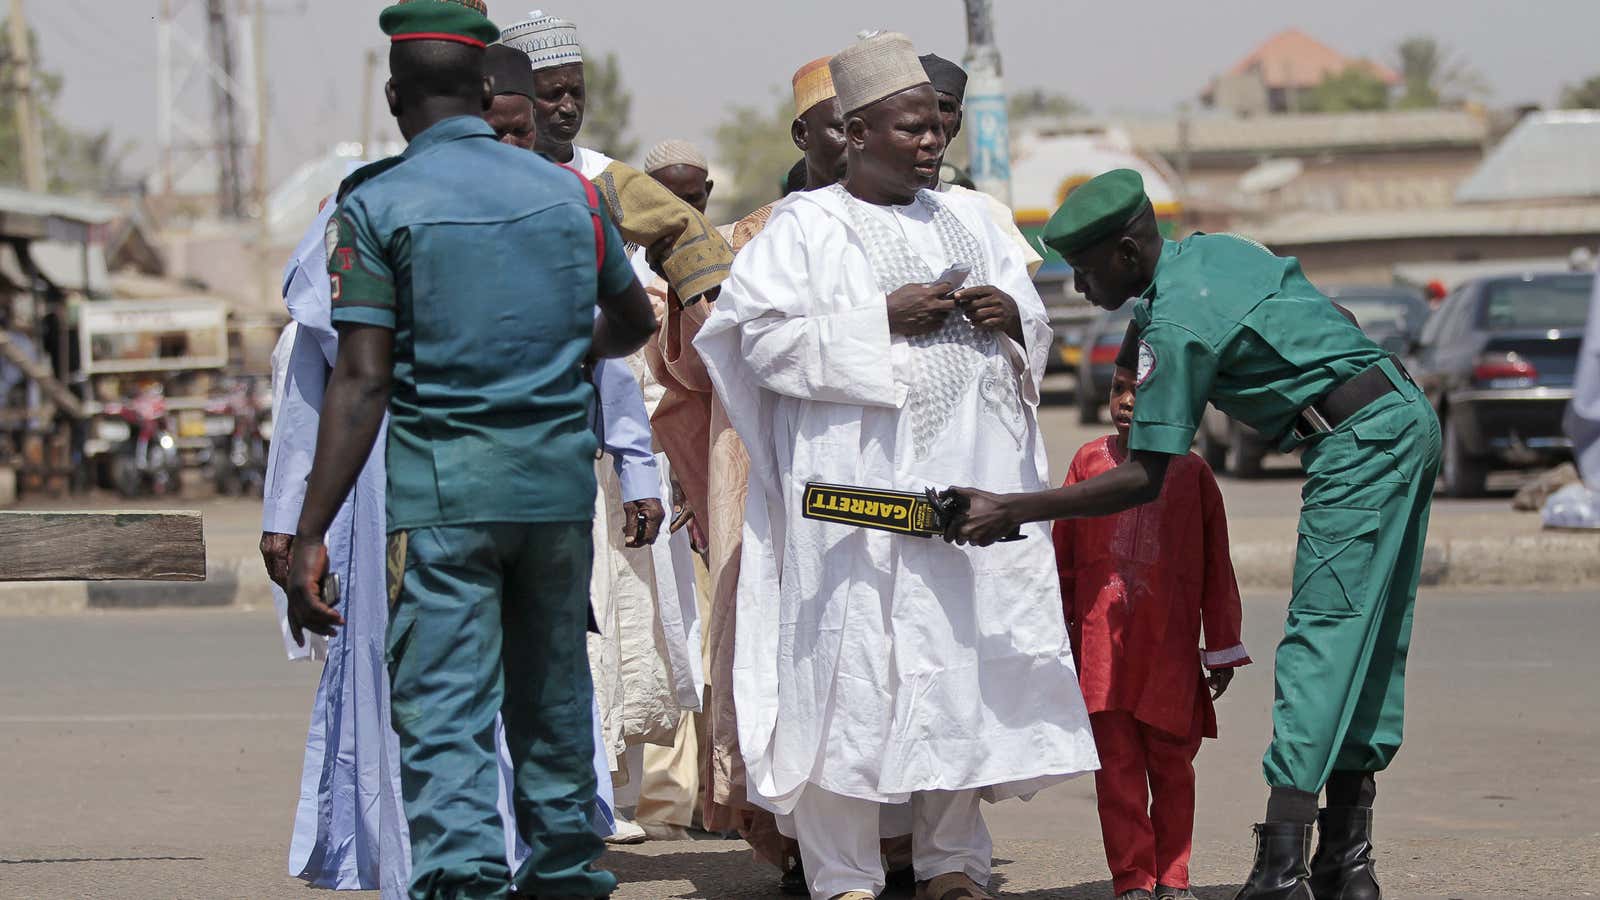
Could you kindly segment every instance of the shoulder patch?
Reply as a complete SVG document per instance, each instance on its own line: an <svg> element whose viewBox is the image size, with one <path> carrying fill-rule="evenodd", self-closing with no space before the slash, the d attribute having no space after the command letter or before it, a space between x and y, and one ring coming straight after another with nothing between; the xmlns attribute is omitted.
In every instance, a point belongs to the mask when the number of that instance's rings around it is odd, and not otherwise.
<svg viewBox="0 0 1600 900"><path fill-rule="evenodd" d="M336 211L335 216L330 217L325 228L324 243L325 259L333 259L340 237L340 221Z"/></svg>
<svg viewBox="0 0 1600 900"><path fill-rule="evenodd" d="M398 165L405 160L403 156L394 156L365 165L353 172L342 181L336 194L336 201L343 201L348 194L361 184Z"/></svg>
<svg viewBox="0 0 1600 900"><path fill-rule="evenodd" d="M1151 346L1141 339L1138 346L1138 357L1136 373L1136 386L1142 386L1157 368L1157 355Z"/></svg>

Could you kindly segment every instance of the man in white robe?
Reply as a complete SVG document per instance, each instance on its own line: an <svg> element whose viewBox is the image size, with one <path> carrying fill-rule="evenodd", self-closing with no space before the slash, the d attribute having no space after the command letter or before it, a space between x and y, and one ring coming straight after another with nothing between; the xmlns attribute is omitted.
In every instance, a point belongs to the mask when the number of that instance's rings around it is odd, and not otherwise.
<svg viewBox="0 0 1600 900"><path fill-rule="evenodd" d="M977 802L1025 795L1099 765L1068 643L1048 529L1041 525L1022 531L1026 539L984 551L803 518L801 499L808 481L911 491L963 482L1046 488L1047 465L1035 413L1051 330L1020 253L977 203L918 189L935 170L944 145L935 94L907 38L883 33L835 55L830 67L846 120L849 174L841 185L793 195L778 205L764 231L741 251L713 312L695 343L752 461L736 619L735 688L739 735L753 801L792 816L813 898L863 900L881 891L880 807L910 801L918 896L985 898L992 848ZM963 291L935 280L952 264L969 267Z"/></svg>

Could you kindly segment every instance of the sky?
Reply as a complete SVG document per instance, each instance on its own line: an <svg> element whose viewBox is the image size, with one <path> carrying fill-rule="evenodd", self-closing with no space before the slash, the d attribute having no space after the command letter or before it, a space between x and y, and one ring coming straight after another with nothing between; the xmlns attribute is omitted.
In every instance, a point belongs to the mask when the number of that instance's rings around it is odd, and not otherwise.
<svg viewBox="0 0 1600 900"><path fill-rule="evenodd" d="M1295 25L1343 53L1392 61L1394 45L1413 33L1435 36L1485 77L1493 104L1556 103L1562 85L1600 73L1600 3L1595 0L1321 0L1202 0L1188 3L1061 0L992 0L1007 86L1064 92L1099 113L1167 113L1276 31ZM966 44L961 0L682 0L671 4L633 0L489 0L491 18L506 26L545 1L544 10L576 21L586 54L617 53L634 100L631 132L644 148L663 138L686 138L712 152L710 138L726 107L736 103L769 105L788 92L789 77L800 64L844 47L863 28L893 29L909 33L920 50L959 60ZM363 54L387 46L376 24L382 0L266 0L269 167L275 181L339 142L359 139ZM42 65L65 78L59 116L84 130L106 128L134 145L131 169L143 172L157 159L157 14L162 0L24 0L24 8L39 37ZM203 0L171 0L185 30L204 46ZM398 138L379 97L373 96L372 114L383 138ZM191 109L203 115L210 94L190 92Z"/></svg>

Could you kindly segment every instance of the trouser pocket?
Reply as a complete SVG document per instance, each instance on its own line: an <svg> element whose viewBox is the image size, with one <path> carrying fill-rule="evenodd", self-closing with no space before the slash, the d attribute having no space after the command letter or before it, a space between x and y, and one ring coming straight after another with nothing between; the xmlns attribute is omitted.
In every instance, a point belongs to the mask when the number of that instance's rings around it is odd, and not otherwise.
<svg viewBox="0 0 1600 900"><path fill-rule="evenodd" d="M1336 506L1332 507L1306 507L1301 512L1290 609L1297 611L1342 615L1357 614L1366 609L1372 577L1371 567L1380 519L1379 510L1364 507Z"/></svg>

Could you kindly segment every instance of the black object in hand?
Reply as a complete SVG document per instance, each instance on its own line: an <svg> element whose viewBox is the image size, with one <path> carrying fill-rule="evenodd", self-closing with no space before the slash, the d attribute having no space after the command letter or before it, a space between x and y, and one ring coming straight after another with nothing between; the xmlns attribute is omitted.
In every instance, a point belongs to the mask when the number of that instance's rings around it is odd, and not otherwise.
<svg viewBox="0 0 1600 900"><path fill-rule="evenodd" d="M928 501L933 506L939 526L945 530L953 520L968 510L968 500L952 488L948 488L940 492L931 487L927 487L925 491ZM1027 539L1019 528L1001 539L997 542L1011 542Z"/></svg>
<svg viewBox="0 0 1600 900"><path fill-rule="evenodd" d="M646 512L641 511L636 514L634 543L640 546L644 546L648 525L648 516Z"/></svg>

